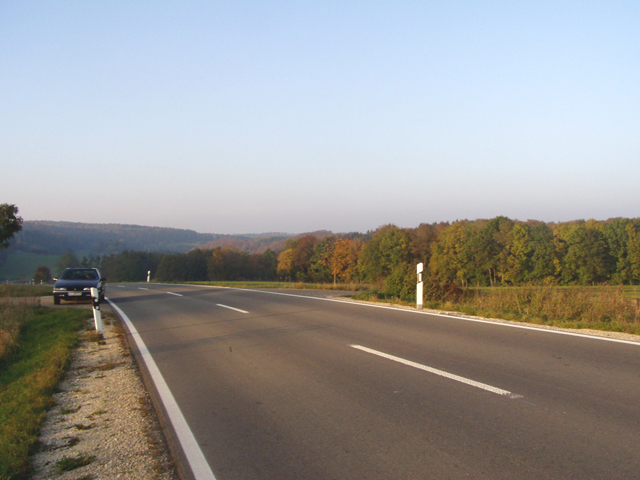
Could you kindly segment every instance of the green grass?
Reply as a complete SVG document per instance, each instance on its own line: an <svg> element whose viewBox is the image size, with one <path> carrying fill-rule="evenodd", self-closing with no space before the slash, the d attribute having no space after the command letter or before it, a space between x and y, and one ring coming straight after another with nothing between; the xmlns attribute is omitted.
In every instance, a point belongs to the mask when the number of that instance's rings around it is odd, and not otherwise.
<svg viewBox="0 0 640 480"><path fill-rule="evenodd" d="M23 323L16 345L9 354L0 360L0 479L11 479L27 475L29 471L29 453L36 441L38 430L48 407L52 404L52 394L68 366L72 348L78 343L78 331L83 328L88 312L74 309L50 309L35 307L29 317Z"/></svg>
<svg viewBox="0 0 640 480"><path fill-rule="evenodd" d="M50 255L20 252L18 251L9 253L4 263L0 267L0 281L9 280L28 280L32 279L34 274L39 266L48 266L54 277L59 270L56 265L60 257L59 255Z"/></svg>
<svg viewBox="0 0 640 480"><path fill-rule="evenodd" d="M56 463L56 469L59 474L69 471L91 464L95 460L95 456L90 456L85 454L81 454L75 457L71 457L63 456L63 459L57 462Z"/></svg>
<svg viewBox="0 0 640 480"><path fill-rule="evenodd" d="M28 297L51 296L53 287L52 285L26 285L4 284L0 284L0 297Z"/></svg>

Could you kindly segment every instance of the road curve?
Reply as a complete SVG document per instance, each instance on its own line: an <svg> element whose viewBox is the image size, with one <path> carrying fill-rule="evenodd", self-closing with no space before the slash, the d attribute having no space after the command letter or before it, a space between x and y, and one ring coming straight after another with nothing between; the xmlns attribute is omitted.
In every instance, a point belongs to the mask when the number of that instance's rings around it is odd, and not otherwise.
<svg viewBox="0 0 640 480"><path fill-rule="evenodd" d="M237 479L433 479L466 478L489 479L640 479L640 345L565 335L405 310L385 308L275 292L182 285L144 284L115 284L109 286L109 300L126 315L142 339L195 442L183 447L209 468L194 467L196 478Z"/></svg>

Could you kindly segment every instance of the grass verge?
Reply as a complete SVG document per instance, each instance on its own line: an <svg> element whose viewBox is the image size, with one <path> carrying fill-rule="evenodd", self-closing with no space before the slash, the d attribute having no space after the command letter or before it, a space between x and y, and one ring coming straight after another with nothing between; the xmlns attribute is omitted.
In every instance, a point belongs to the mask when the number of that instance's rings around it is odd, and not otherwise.
<svg viewBox="0 0 640 480"><path fill-rule="evenodd" d="M29 470L29 451L37 440L38 430L47 409L52 403L52 394L68 366L72 349L78 342L78 331L83 328L87 315L86 311L74 309L50 309L34 307L22 323L19 336L13 349L0 360L0 480L26 477Z"/></svg>
<svg viewBox="0 0 640 480"><path fill-rule="evenodd" d="M640 334L640 301L638 300L636 287L569 287L547 286L503 287L461 289L455 286L441 286L437 288L425 288L424 308L455 312L476 316L526 322L566 328L585 329ZM360 300L391 303L415 307L415 304L400 300L383 293L373 292L361 292L351 297Z"/></svg>

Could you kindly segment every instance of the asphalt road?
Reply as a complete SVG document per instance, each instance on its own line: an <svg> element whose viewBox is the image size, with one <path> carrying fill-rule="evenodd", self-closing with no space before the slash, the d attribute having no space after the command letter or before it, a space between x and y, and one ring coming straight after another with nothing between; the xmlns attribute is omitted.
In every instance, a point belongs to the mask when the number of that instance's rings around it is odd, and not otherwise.
<svg viewBox="0 0 640 480"><path fill-rule="evenodd" d="M630 344L471 321L465 319L261 291L154 284L110 284L107 297L127 315L147 347L216 479L247 479L640 479L640 344Z"/></svg>

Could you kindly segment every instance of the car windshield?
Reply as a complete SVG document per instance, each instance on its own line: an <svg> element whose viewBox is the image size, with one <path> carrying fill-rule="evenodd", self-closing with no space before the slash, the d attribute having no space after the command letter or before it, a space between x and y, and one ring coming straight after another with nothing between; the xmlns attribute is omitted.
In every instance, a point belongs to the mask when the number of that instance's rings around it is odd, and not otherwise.
<svg viewBox="0 0 640 480"><path fill-rule="evenodd" d="M94 280L98 279L96 271L91 269L68 269L63 272L60 278L64 280Z"/></svg>

